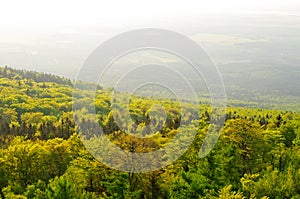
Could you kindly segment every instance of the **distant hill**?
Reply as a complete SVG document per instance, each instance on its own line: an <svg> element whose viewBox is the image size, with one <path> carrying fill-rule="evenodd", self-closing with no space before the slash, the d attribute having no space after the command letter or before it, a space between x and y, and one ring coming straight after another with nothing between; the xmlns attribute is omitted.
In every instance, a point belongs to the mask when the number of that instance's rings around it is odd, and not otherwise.
<svg viewBox="0 0 300 199"><path fill-rule="evenodd" d="M72 82L70 79L56 75L38 72L31 71L25 70L15 69L5 66L7 67L0 67L0 78L7 78L13 80L18 80L25 79L32 80L36 82L55 82L53 83L63 84L67 85L72 86Z"/></svg>
<svg viewBox="0 0 300 199"><path fill-rule="evenodd" d="M300 111L300 97L291 95L283 95L279 92L276 94L271 94L267 92L260 92L256 90L248 88L247 89L234 83L230 84L225 84L226 92L228 99L228 106L233 107L248 107L253 108L272 109L276 109L294 111ZM0 67L0 79L4 78L6 87L14 87L14 84L23 84L23 83L27 84L27 88L37 85L47 88L52 87L68 87L69 92L68 97L71 101L72 93L72 88L75 82L67 78L56 75L32 71L15 69L8 67ZM201 92L199 95L201 99L205 101L209 101L209 95L205 89L205 84L204 86L200 79L193 82L198 88ZM89 82L77 81L76 83L76 87L82 89L88 89L93 88L93 83ZM102 89L104 84L109 86L104 86L104 88L112 87L113 85L108 81L113 81L113 78L105 77L103 82L103 84L97 86L97 89ZM121 87L119 87L125 91L131 90L133 85L131 85L129 79L127 81L128 84ZM150 96L154 93L145 91L143 94ZM180 90L180 85L175 79L171 80L177 85ZM258 81L254 81L257 87L261 89ZM138 78L142 79L144 77L142 75ZM296 87L299 85L294 85L292 86ZM157 78L162 78L158 76Z"/></svg>

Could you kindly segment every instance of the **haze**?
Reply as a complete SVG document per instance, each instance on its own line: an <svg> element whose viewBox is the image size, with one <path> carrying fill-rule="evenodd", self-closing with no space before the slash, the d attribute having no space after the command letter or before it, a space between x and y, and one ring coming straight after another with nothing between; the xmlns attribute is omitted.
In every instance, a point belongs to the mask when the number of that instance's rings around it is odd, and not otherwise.
<svg viewBox="0 0 300 199"><path fill-rule="evenodd" d="M134 29L148 27L169 29L185 34L203 46L212 59L221 70L225 82L228 87L238 87L242 89L256 89L260 92L282 92L286 95L299 96L300 74L299 58L300 46L300 2L296 0L278 1L265 0L247 1L230 0L226 1L151 1L147 2L137 1L108 1L104 3L97 1L49 1L45 2L31 0L27 1L1 1L0 21L1 25L0 38L0 65L52 73L69 77L73 79L84 61L93 50L104 41L119 33Z"/></svg>

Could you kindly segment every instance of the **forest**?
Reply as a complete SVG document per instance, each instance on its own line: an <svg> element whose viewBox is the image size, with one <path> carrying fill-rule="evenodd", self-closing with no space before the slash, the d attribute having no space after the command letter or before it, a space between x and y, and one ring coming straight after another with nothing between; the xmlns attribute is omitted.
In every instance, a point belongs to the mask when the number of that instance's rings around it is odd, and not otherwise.
<svg viewBox="0 0 300 199"><path fill-rule="evenodd" d="M94 92L88 83L81 82L77 89L73 89L73 81L53 75L15 69L0 66L0 199L41 199L126 198L150 199L161 198L218 198L222 199L287 198L300 199L300 112L292 110L263 109L251 107L245 102L228 106L223 117L225 122L221 127L221 134L215 146L207 156L199 158L199 150L210 125L211 109L209 104L201 104L199 111L183 117L178 102L150 97L131 96L129 110L133 122L124 128L132 129L147 139L127 135L117 123L115 103L111 98L113 90L98 86L94 100L90 102ZM182 156L172 163L160 169L149 172L139 173L118 171L99 161L81 141L84 137L94 144L101 135L97 137L97 125L102 127L106 137L123 150L144 153L157 150L169 143L181 129L187 136L192 130L196 132L193 142ZM153 104L160 104L165 108L166 118L161 129L144 128L149 122L149 111ZM90 104L81 110L82 119L74 117L73 106L73 95L79 99L78 104ZM184 109L194 110L196 105L187 101L182 105ZM195 114L200 116L198 121L188 122ZM152 128L159 126L162 118L155 118L156 122ZM90 114L93 109L96 113L96 123ZM83 124L87 129L79 129L77 123ZM180 149L179 145L173 149L175 154ZM113 157L115 163L121 160L117 157ZM184 136L180 142L185 142Z"/></svg>

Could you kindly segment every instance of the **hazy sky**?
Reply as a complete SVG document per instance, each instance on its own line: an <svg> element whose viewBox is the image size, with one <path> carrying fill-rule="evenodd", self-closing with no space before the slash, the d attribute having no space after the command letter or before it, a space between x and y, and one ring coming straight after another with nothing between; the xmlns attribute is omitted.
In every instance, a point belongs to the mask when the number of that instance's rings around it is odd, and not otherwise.
<svg viewBox="0 0 300 199"><path fill-rule="evenodd" d="M7 65L15 67L37 70L65 75L73 76L91 51L105 40L119 33L133 29L146 27L163 28L174 30L195 38L200 42L208 41L208 43L230 44L242 41L248 43L255 41L263 42L268 40L267 30L260 30L256 32L251 29L267 25L276 27L280 29L287 25L290 32L299 33L295 30L300 14L300 0L250 0L231 0L179 1L157 0L145 1L137 0L117 1L113 0L107 1L63 1L59 0L45 1L30 0L22 1L10 0L1 2L0 19L1 28L0 33L0 65ZM284 18L292 15L293 20ZM243 27L246 22L249 26ZM276 31L271 33L276 34Z"/></svg>
<svg viewBox="0 0 300 199"><path fill-rule="evenodd" d="M31 0L21 1L11 0L9 1L1 1L0 21L2 25L10 26L14 26L22 24L31 24L35 25L42 24L59 24L66 25L95 24L95 23L108 26L115 25L120 25L123 23L134 23L161 18L165 18L183 16L191 16L206 13L231 13L236 12L240 13L251 12L271 12L294 13L299 12L300 5L299 0L217 0L200 0L190 1L158 0L144 1L136 0L118 1L114 0L106 1L92 0L80 1L65 1L57 0L45 1Z"/></svg>

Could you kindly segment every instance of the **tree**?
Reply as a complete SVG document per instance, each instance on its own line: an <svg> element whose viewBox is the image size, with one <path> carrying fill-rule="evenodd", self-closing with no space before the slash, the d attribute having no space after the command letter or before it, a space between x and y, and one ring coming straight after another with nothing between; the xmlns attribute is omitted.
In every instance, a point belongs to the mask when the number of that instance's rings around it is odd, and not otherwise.
<svg viewBox="0 0 300 199"><path fill-rule="evenodd" d="M256 167L262 162L263 150L263 138L262 131L259 124L254 123L250 120L244 119L237 119L235 120L228 120L224 128L223 133L226 143L233 143L237 148L237 154L239 159L238 164L242 166L240 172L241 177L246 173L250 173L254 172L258 169L263 169Z"/></svg>

